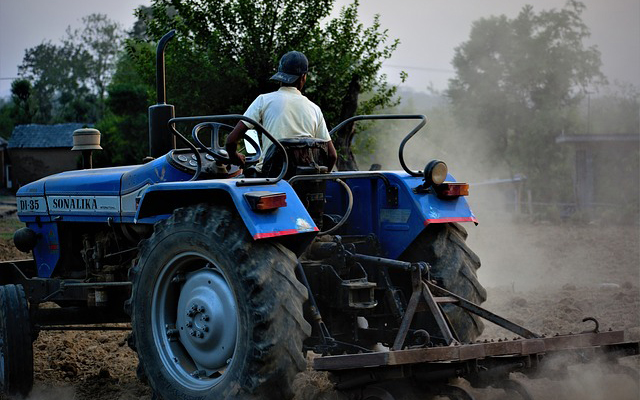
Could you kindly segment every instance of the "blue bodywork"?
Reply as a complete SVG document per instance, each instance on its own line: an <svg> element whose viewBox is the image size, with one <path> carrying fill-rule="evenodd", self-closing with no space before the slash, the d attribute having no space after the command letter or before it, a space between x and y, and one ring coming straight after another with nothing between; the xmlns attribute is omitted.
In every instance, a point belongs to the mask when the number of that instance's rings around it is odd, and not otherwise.
<svg viewBox="0 0 640 400"><path fill-rule="evenodd" d="M50 277L60 257L58 230L60 223L112 223L151 224L169 217L175 208L200 202L232 201L254 240L301 234L314 234L318 229L289 183L283 180L271 185L238 186L238 179L216 179L189 181L192 175L173 166L169 161L170 154L143 165L66 172L48 177L24 186L17 193L18 217L42 238L34 250L39 277ZM339 233L345 235L364 235L373 233L378 237L385 257L397 258L429 223L476 221L464 197L444 201L433 194L414 193L413 189L421 184L422 180L401 171L382 172L397 191L397 202L389 202L385 183L377 176L344 179L354 194L354 206L350 217ZM266 191L286 194L287 206L268 212L254 212L243 196L249 191ZM347 194L338 183L327 181L325 214L344 215L348 201Z"/></svg>
<svg viewBox="0 0 640 400"><path fill-rule="evenodd" d="M371 233L375 234L380 242L385 257L396 258L405 250L429 223L466 222L478 222L464 197L446 200L439 198L435 194L414 193L413 189L422 184L422 179L397 171L382 172L389 180L390 184L398 189L398 198L397 205L390 205L387 200L386 187L381 179L358 178L345 180L351 189L354 197L354 207L349 219L340 232L345 235L361 235ZM336 182L329 182L327 186L325 214L342 214L348 200L346 192ZM452 176L448 174L447 181L455 182Z"/></svg>
<svg viewBox="0 0 640 400"><path fill-rule="evenodd" d="M60 257L60 249L58 241L58 225L62 223L102 223L106 224L123 223L152 224L170 216L174 208L173 204L186 205L204 201L216 202L222 196L231 199L253 237L258 239L315 232L319 230L289 184L282 181L274 185L245 186L241 187L236 186L236 180L226 179L206 180L188 182L192 175L171 165L166 156L143 165L63 172L37 181L21 187L17 194L18 217L38 234L40 239L34 253L40 277L50 277ZM251 191L267 191L287 194L287 206L270 212L253 212L242 194Z"/></svg>

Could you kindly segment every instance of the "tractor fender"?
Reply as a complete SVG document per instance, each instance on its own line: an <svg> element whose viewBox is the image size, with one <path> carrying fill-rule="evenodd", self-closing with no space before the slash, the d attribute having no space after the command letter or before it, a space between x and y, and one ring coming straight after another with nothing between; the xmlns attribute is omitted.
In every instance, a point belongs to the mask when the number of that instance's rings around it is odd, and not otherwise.
<svg viewBox="0 0 640 400"><path fill-rule="evenodd" d="M149 186L140 198L134 221L136 223L153 223L168 218L176 208L202 203L224 203L233 204L251 235L255 240L308 233L314 234L319 230L295 192L287 182L281 181L271 185L237 186L238 179L227 180L208 180L192 182L175 182L159 183ZM267 211L253 211L243 194L253 191L265 191L286 194L286 206Z"/></svg>
<svg viewBox="0 0 640 400"><path fill-rule="evenodd" d="M350 179L344 177L354 196L353 203L359 205L353 209L348 222L340 233L344 235L363 235L374 233L378 239L384 255L394 259L401 255L429 224L435 224L469 222L478 222L464 197L445 199L439 198L434 194L414 190L424 183L421 178L411 176L404 172L394 171L381 171L388 181L388 188L384 181L373 175L367 177L365 172L362 177ZM344 204L347 204L346 193L336 182L327 182L327 188L325 214L344 215ZM448 175L447 181L456 182L452 175ZM342 173L334 173L339 178Z"/></svg>

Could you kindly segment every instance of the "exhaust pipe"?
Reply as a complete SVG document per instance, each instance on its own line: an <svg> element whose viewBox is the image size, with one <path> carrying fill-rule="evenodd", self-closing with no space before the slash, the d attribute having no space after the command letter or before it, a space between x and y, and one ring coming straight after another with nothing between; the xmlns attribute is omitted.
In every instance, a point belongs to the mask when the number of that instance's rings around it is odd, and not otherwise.
<svg viewBox="0 0 640 400"><path fill-rule="evenodd" d="M170 119L175 117L175 110L173 105L166 104L165 69L165 62L164 58L165 50L169 40L173 38L176 34L175 30L171 30L163 36L157 44L156 57L156 75L157 97L157 104L149 107L149 152L151 157L157 158L176 148L176 141L169 127L168 122Z"/></svg>

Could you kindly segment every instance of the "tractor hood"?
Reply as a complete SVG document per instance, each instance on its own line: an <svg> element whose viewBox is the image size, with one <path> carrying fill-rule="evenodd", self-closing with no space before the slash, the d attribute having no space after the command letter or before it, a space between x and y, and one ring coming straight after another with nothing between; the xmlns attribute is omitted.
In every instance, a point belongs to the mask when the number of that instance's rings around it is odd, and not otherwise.
<svg viewBox="0 0 640 400"><path fill-rule="evenodd" d="M123 196L132 203L127 207L134 207L135 196L140 189L159 182L187 180L191 176L175 169L169 163L166 157L161 157L148 163L142 165L71 171L61 173L46 177L21 187L17 192L18 214L23 222L50 217L64 216L64 220L86 220L95 216L101 220L105 218L119 218L122 209L121 200Z"/></svg>
<svg viewBox="0 0 640 400"><path fill-rule="evenodd" d="M48 177L41 180L44 181L44 188L46 195L76 195L81 192L83 196L103 196L107 195L116 196L120 194L120 185L123 174L137 168L139 166L126 166L98 169L91 169L65 172ZM17 195L20 195L20 190Z"/></svg>

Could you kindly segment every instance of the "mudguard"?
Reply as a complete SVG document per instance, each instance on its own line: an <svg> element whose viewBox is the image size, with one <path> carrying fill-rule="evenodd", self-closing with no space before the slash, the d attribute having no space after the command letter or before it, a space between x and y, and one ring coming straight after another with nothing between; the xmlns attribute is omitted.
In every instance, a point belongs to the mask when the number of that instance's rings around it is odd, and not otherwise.
<svg viewBox="0 0 640 400"><path fill-rule="evenodd" d="M207 180L192 182L181 182L159 183L147 188L142 195L135 218L135 223L151 223L168 217L177 206L209 201L222 201L227 198L231 199L252 237L257 240L261 239L302 233L317 232L317 227L292 188L287 182L281 181L276 184L253 186L237 186L238 179L226 179L224 180ZM244 197L245 192L264 191L285 193L287 206L270 211L260 212L253 211Z"/></svg>
<svg viewBox="0 0 640 400"><path fill-rule="evenodd" d="M464 197L449 199L442 199L431 193L415 193L414 189L423 183L422 179L397 171L385 171L381 173L387 177L393 193L397 193L397 200L390 198L387 188L382 179L366 178L345 179L354 196L354 206L350 217L340 233L346 235L365 235L373 233L378 237L386 258L397 258L414 240L428 224L437 223L466 222L478 222ZM328 182L327 187L325 214L334 214L343 215L347 202L347 194L336 182ZM448 174L447 181L456 182L452 176Z"/></svg>

